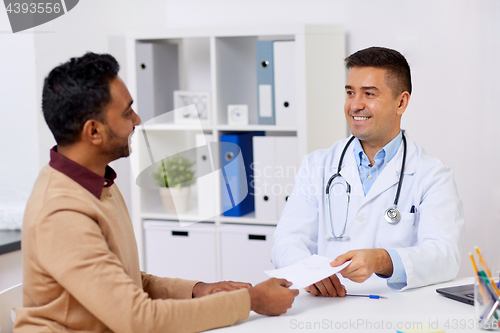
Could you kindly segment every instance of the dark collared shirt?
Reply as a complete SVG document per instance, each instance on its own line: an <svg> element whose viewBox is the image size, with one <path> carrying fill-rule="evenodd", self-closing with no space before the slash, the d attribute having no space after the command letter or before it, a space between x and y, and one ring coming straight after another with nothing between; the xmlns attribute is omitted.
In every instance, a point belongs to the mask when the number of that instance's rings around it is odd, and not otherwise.
<svg viewBox="0 0 500 333"><path fill-rule="evenodd" d="M56 145L50 151L50 160L49 165L56 170L64 174L79 184L90 192L100 200L103 187L109 187L113 185L116 177L116 172L110 167L106 165L105 175L104 177L100 176L79 164L58 153Z"/></svg>

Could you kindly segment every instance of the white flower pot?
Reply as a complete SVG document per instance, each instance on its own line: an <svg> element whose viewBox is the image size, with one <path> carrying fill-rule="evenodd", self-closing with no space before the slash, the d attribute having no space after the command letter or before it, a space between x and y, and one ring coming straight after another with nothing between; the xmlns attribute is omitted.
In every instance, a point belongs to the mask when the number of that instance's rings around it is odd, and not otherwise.
<svg viewBox="0 0 500 333"><path fill-rule="evenodd" d="M160 188L159 190L161 199L166 213L175 213L179 214L184 213L188 210L189 206L190 190L192 189L189 187L174 187L172 188Z"/></svg>

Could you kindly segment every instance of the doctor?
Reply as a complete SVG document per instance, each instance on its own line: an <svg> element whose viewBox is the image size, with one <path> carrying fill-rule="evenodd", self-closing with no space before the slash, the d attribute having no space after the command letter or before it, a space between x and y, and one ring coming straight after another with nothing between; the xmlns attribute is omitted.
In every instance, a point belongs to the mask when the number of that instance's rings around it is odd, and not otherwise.
<svg viewBox="0 0 500 333"><path fill-rule="evenodd" d="M411 91L410 68L405 58L398 51L377 47L373 47L356 52L346 59L346 67L350 70L346 86L346 99L344 109L348 125L354 137L338 141L331 148L318 150L304 157L295 181L294 189L283 212L275 233L272 260L277 269L305 259L314 254L335 258L330 265L337 266L351 259L350 264L340 272L342 276L356 282L363 282L373 274L386 279L389 287L398 291L453 279L458 272L464 223L462 203L458 196L452 170L436 158L429 156L400 129L401 118L409 103ZM305 289L315 296L345 296L346 289L334 275ZM332 178L340 166L340 174Z"/></svg>

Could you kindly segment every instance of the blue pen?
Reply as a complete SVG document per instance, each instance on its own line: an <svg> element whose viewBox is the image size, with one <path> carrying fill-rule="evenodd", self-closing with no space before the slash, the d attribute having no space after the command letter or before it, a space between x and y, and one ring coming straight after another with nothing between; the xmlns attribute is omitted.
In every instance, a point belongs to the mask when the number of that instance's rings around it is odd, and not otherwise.
<svg viewBox="0 0 500 333"><path fill-rule="evenodd" d="M415 205L412 205L410 212L411 213L415 213L416 212L415 207Z"/></svg>
<svg viewBox="0 0 500 333"><path fill-rule="evenodd" d="M345 296L362 297L366 297L372 299L387 299L387 297L378 295L369 295L353 294L345 294Z"/></svg>

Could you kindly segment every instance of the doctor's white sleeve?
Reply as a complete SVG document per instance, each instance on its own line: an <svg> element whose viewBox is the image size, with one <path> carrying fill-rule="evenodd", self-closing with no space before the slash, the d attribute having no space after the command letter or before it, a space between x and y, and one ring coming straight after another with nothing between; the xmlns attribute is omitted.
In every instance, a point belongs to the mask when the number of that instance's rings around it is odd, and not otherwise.
<svg viewBox="0 0 500 333"><path fill-rule="evenodd" d="M459 197L453 177L453 172L450 168L446 167L439 161L437 165L426 170L425 175L421 175L419 180L420 188L414 189L420 193L420 202L417 208L417 219L415 223L418 223L416 246L395 249L399 254L403 262L407 277L407 285L402 290L418 287L450 280L456 277L459 269L461 258L461 249L465 223L462 202Z"/></svg>
<svg viewBox="0 0 500 333"><path fill-rule="evenodd" d="M314 172L315 168L314 164L310 162L308 156L305 156L302 161L302 165L296 176L292 194L289 198L281 216L274 235L274 240L271 255L271 260L276 268L280 268L288 266L302 260L306 259L317 252L318 226L318 204L317 197L318 191L322 191L322 187L315 186L311 180L310 176Z"/></svg>

